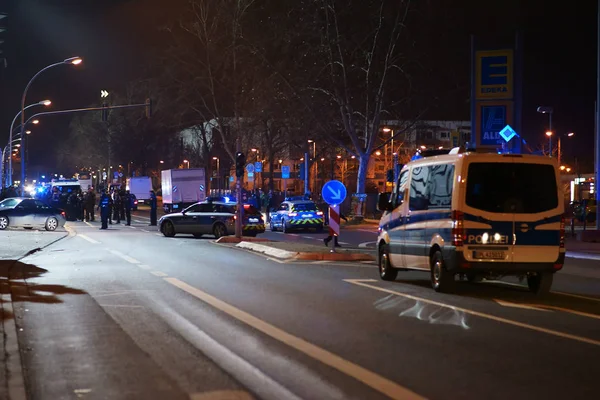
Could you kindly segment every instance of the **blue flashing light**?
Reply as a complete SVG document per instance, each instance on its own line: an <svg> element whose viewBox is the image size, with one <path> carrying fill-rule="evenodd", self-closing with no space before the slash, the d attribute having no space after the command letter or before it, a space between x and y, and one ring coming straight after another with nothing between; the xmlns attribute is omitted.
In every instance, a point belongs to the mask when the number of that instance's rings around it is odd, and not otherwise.
<svg viewBox="0 0 600 400"><path fill-rule="evenodd" d="M228 203L230 202L230 198L225 196L224 199L225 202Z"/></svg>

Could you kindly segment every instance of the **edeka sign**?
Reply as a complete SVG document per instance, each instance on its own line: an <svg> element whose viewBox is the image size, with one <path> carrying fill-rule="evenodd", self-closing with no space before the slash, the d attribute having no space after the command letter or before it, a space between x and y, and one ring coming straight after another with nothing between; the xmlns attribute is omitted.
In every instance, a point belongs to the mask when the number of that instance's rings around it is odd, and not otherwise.
<svg viewBox="0 0 600 400"><path fill-rule="evenodd" d="M510 102L493 102L488 103L478 104L477 121L478 132L477 143L478 146L491 146L496 147L500 144L505 141L500 133L508 124L512 123L512 108Z"/></svg>
<svg viewBox="0 0 600 400"><path fill-rule="evenodd" d="M480 100L493 99L513 99L513 50L495 50L493 51L478 51L475 56L476 66L476 99Z"/></svg>

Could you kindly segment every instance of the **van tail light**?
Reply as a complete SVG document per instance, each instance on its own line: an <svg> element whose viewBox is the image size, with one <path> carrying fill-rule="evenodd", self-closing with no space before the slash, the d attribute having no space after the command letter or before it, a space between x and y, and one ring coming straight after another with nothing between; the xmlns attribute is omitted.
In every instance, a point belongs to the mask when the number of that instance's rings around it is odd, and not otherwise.
<svg viewBox="0 0 600 400"><path fill-rule="evenodd" d="M451 217L452 219L452 228L451 232L452 238L452 245L458 247L462 246L465 238L464 219L464 213L460 211L452 211Z"/></svg>
<svg viewBox="0 0 600 400"><path fill-rule="evenodd" d="M565 219L564 215L561 216L560 229L560 248L564 248L565 246Z"/></svg>
<svg viewBox="0 0 600 400"><path fill-rule="evenodd" d="M293 217L297 216L298 215L297 212L290 212L288 215L288 216Z"/></svg>

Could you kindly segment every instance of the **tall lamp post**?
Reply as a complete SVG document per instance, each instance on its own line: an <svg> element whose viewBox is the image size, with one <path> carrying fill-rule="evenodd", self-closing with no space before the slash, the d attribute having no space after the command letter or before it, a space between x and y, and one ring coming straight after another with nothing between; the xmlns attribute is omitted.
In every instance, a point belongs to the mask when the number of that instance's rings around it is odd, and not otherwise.
<svg viewBox="0 0 600 400"><path fill-rule="evenodd" d="M552 121L553 107L545 106L540 106L537 108L537 112L543 114L548 114L549 116L549 128L548 130L549 131L545 133L550 137L550 156L552 156L552 143L551 139L552 131ZM548 135L548 133L550 131L550 135Z"/></svg>
<svg viewBox="0 0 600 400"><path fill-rule="evenodd" d="M220 190L220 162L219 157L215 157L217 156L213 157L213 160L216 160L217 181L217 190L221 191Z"/></svg>
<svg viewBox="0 0 600 400"><path fill-rule="evenodd" d="M25 107L20 111L16 114L12 121L10 126L9 137L9 143L11 143L13 139L14 125L18 117L23 115L24 110L37 106L41 105L46 106L51 106L51 100L43 100L39 102L31 104ZM7 181L8 185L12 185L12 157L9 161L8 169L7 173L8 177ZM22 128L21 131L22 133Z"/></svg>
<svg viewBox="0 0 600 400"><path fill-rule="evenodd" d="M562 154L561 147L561 136L569 137L573 137L575 135L573 132L569 132L569 133L562 135L557 135L558 139L558 151L557 156L558 164L561 165L561 158Z"/></svg>
<svg viewBox="0 0 600 400"><path fill-rule="evenodd" d="M22 144L23 152L21 156L21 192L23 196L25 193L25 179L26 175L25 170L25 155L23 154L25 149L25 136L23 135L24 131L25 123L25 106L26 96L29 89L31 85L38 76L47 70L57 66L68 64L77 65L81 63L82 59L78 57L71 57L57 63L51 64L45 67L39 71L31 78L26 87L22 95L21 104L21 136L23 140Z"/></svg>

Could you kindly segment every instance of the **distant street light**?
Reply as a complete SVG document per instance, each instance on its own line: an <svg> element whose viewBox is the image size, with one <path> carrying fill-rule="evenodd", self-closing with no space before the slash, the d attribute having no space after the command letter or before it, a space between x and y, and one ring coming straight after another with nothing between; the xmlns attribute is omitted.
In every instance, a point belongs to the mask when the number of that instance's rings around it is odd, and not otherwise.
<svg viewBox="0 0 600 400"><path fill-rule="evenodd" d="M187 164L187 169L191 168L190 167L190 163L189 160L186 159L182 161L184 162L182 163Z"/></svg>
<svg viewBox="0 0 600 400"><path fill-rule="evenodd" d="M40 121L36 119L30 122L35 125L36 125L40 123Z"/></svg>
<svg viewBox="0 0 600 400"><path fill-rule="evenodd" d="M560 166L562 154L561 145L561 136L569 137L573 137L575 134L576 133L570 132L569 133L562 135L557 135L558 137L558 148L557 159Z"/></svg>
<svg viewBox="0 0 600 400"><path fill-rule="evenodd" d="M35 80L38 76L47 70L57 66L68 64L74 65L78 65L82 63L82 59L79 57L71 57L57 63L51 64L43 68L36 73L30 80L26 86L22 95L21 102L21 136L23 139L23 147L25 150L25 137L23 133L25 129L25 106L26 96L29 89L31 85ZM24 195L25 193L25 180L26 176L25 165L25 154L22 154L21 159L21 194Z"/></svg>
<svg viewBox="0 0 600 400"><path fill-rule="evenodd" d="M214 160L216 160L217 181L217 189L220 190L220 162L219 157L214 156L214 157L211 158Z"/></svg>
<svg viewBox="0 0 600 400"><path fill-rule="evenodd" d="M23 111L33 107L41 105L46 106L51 106L51 101L46 99L36 103L31 104L27 106L22 110L17 113L13 119L10 126L9 137L9 143L12 143L13 139L14 124L18 118L22 115ZM8 161L7 177L6 182L7 186L11 186L13 182L12 181L12 157ZM32 132L30 131L26 131L26 135ZM2 159L2 163L5 161Z"/></svg>
<svg viewBox="0 0 600 400"><path fill-rule="evenodd" d="M537 108L537 112L543 114L548 114L549 116L549 128L547 132L546 133L549 137L549 153L551 157L552 155L552 138L551 140L552 132L552 120L553 108L548 106L540 106ZM548 135L548 132L550 132L550 135Z"/></svg>

